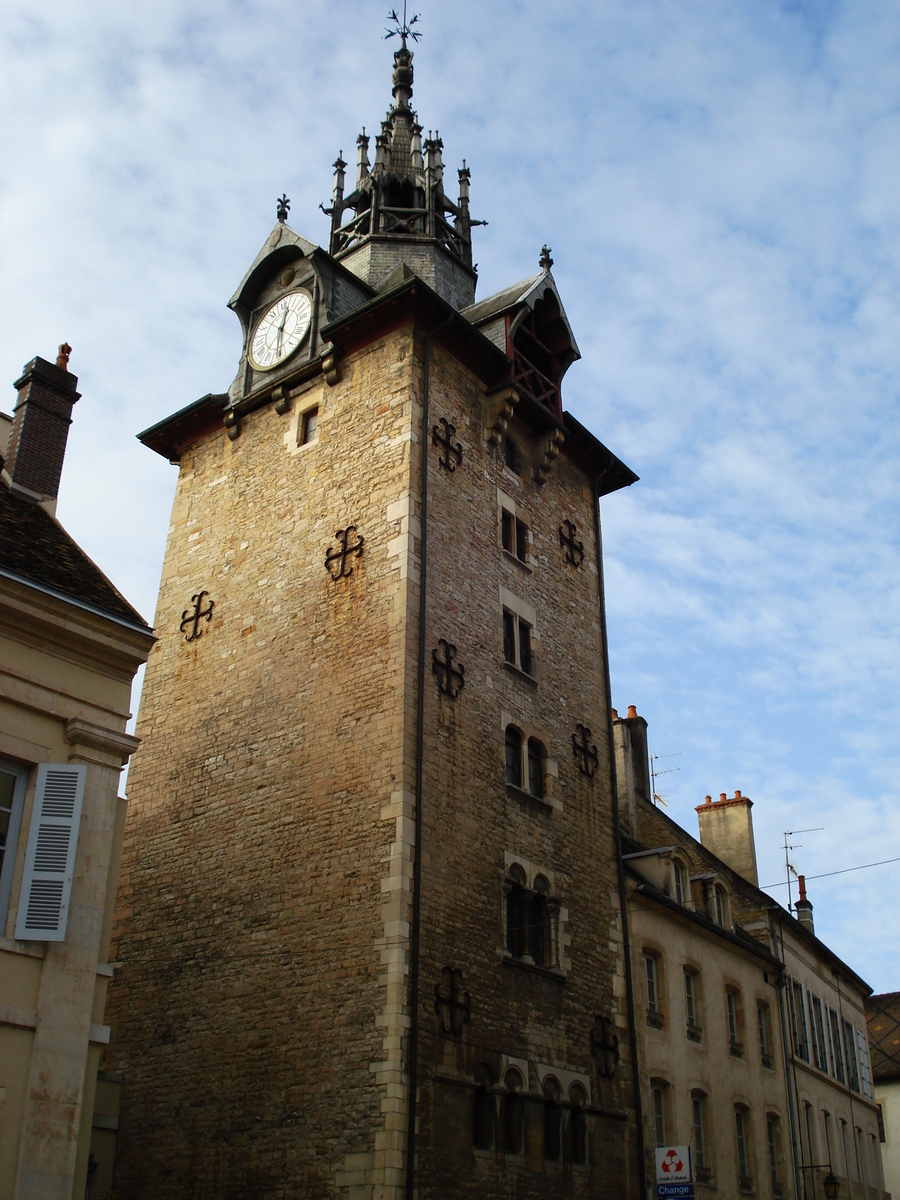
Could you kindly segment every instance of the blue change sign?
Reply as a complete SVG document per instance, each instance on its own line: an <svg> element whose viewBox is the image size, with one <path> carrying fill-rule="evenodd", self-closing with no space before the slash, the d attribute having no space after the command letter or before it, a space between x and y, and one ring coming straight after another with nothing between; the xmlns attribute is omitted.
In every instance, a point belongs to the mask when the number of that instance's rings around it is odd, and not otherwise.
<svg viewBox="0 0 900 1200"><path fill-rule="evenodd" d="M658 1183L656 1190L657 1200L669 1200L669 1198L682 1198L682 1200L694 1200L695 1195L693 1183Z"/></svg>

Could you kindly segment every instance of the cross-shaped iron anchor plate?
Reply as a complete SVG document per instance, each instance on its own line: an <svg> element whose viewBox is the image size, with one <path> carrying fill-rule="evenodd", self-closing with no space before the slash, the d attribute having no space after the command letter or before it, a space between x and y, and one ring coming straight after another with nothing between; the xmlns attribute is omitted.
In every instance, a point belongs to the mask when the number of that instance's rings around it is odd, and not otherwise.
<svg viewBox="0 0 900 1200"><path fill-rule="evenodd" d="M330 572L332 579L337 580L343 577L349 577L354 569L347 564L348 557L353 554L360 558L363 550L364 537L359 536L355 543L350 544L351 537L357 533L356 525L350 525L343 529L339 529L334 533L340 543L337 549L329 549L325 557L325 566Z"/></svg>
<svg viewBox="0 0 900 1200"><path fill-rule="evenodd" d="M203 632L199 627L201 619L210 622L214 606L214 601L210 600L206 609L203 609L203 600L208 594L205 589L191 597L194 608L192 612L186 609L183 613L179 629L186 634L185 640L189 643L200 638Z"/></svg>

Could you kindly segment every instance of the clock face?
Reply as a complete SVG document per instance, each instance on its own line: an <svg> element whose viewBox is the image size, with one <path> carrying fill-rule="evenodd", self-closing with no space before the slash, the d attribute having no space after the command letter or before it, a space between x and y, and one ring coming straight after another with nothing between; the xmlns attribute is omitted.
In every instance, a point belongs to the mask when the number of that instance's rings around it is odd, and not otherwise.
<svg viewBox="0 0 900 1200"><path fill-rule="evenodd" d="M259 320L252 338L250 353L251 364L259 370L269 370L284 362L297 348L303 340L309 328L311 313L311 300L306 292L298 291L284 296L273 304Z"/></svg>

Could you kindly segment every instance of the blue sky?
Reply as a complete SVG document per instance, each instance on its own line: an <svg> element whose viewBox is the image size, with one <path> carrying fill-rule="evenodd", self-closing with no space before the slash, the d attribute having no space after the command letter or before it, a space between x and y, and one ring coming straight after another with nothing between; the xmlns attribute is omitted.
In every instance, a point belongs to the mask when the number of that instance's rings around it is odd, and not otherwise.
<svg viewBox="0 0 900 1200"><path fill-rule="evenodd" d="M472 172L472 212L491 223L475 236L481 297L533 272L544 241L584 358L568 373L563 402L639 473L641 483L603 503L614 704L634 703L650 724L651 749L680 770L660 778L669 813L694 833L702 796L739 789L753 798L761 883L783 880L782 831L820 825L791 856L808 876L900 855L898 386L900 378L900 10L882 2L573 2L562 8L528 0L423 6L414 101L425 127L440 129L451 170L465 157ZM140 610L152 619L176 470L135 442L134 433L233 378L240 349L239 325L224 305L275 222L275 197L288 191L293 228L321 244L336 151L352 160L360 125L374 132L390 100L391 43L380 41L387 6L370 0L153 4L8 0L1 18L0 261L4 277L0 375L11 385L25 361L69 339L80 384L60 498L59 517ZM898 990L897 864L809 883L819 933L878 990Z"/></svg>

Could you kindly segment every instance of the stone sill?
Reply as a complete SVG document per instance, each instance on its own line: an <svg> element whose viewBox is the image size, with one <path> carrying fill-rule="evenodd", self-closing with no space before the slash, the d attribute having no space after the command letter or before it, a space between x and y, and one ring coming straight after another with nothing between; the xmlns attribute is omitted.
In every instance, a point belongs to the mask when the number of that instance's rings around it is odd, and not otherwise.
<svg viewBox="0 0 900 1200"><path fill-rule="evenodd" d="M533 569L526 560L522 559L517 555L503 547L501 552L504 559L514 564L528 573L532 573Z"/></svg>
<svg viewBox="0 0 900 1200"><path fill-rule="evenodd" d="M507 782L506 786L508 797L517 799L521 802L531 803L541 810L550 813L554 811L562 811L562 802L550 796L539 797L527 790Z"/></svg>
<svg viewBox="0 0 900 1200"><path fill-rule="evenodd" d="M531 688L536 690L538 686L538 681L534 676L525 672L511 662L504 660L502 664L503 669L522 681L530 685Z"/></svg>
<svg viewBox="0 0 900 1200"><path fill-rule="evenodd" d="M566 983L566 974L559 968L552 968L540 966L532 962L516 958L504 951L503 962L505 966L537 974L560 983Z"/></svg>

